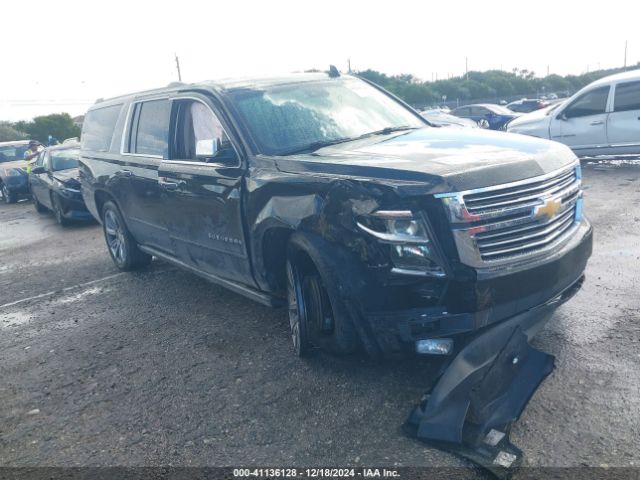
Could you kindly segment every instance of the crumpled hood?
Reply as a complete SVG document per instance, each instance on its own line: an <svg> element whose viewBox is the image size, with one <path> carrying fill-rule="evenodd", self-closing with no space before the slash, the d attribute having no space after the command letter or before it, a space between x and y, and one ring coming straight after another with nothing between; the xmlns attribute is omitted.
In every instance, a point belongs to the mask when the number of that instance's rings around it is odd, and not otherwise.
<svg viewBox="0 0 640 480"><path fill-rule="evenodd" d="M73 168L71 169L62 170L53 172L54 178L64 183L68 183L72 186L80 187L79 178L79 168Z"/></svg>
<svg viewBox="0 0 640 480"><path fill-rule="evenodd" d="M526 136L476 129L452 129L427 127L422 129L385 136L379 136L323 148L311 154L276 158L278 167L281 171L361 178L367 178L388 183L424 183L427 187L424 193L441 193L466 190L522 180L547 173L573 163L576 158L569 148L559 143Z"/></svg>

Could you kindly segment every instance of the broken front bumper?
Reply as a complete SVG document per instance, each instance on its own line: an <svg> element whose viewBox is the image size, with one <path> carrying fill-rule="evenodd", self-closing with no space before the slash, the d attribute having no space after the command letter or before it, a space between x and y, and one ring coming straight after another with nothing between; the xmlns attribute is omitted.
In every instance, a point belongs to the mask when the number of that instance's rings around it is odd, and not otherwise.
<svg viewBox="0 0 640 480"><path fill-rule="evenodd" d="M592 229L586 222L577 235L559 252L552 258L529 269L498 277L465 281L451 281L448 288L447 299L444 305L427 308L369 312L365 315L371 336L383 353L414 353L417 340L433 338L450 338L454 340L454 353L459 351L478 334L506 322L515 322L521 325L521 329L530 337L540 329L559 305L573 296L581 286L586 265L592 250Z"/></svg>

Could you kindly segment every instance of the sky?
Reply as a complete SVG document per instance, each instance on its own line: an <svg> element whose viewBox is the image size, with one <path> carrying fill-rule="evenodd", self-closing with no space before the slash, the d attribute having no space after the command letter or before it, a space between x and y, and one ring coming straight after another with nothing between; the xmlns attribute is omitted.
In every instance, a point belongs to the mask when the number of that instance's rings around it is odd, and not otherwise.
<svg viewBox="0 0 640 480"><path fill-rule="evenodd" d="M526 68L537 73L578 74L591 70L623 66L625 41L628 41L627 65L640 63L639 2L612 0L602 3L537 0L532 2L492 0L420 1L398 0L393 1L325 0L136 1L8 0L0 7L3 19L0 31L0 120L17 120L66 111L75 116L84 113L94 100L162 86L178 80L174 54L179 56L183 82L195 82L220 78L280 74L315 68L326 69L332 63L345 72L350 57L353 70L373 69L389 74L409 73L426 80L464 74L466 58L469 70Z"/></svg>

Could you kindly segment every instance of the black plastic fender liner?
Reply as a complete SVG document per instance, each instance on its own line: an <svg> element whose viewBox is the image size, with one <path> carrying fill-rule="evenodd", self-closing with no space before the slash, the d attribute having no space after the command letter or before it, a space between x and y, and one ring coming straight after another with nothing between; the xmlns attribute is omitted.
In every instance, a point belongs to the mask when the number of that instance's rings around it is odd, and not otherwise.
<svg viewBox="0 0 640 480"><path fill-rule="evenodd" d="M499 476L505 476L522 462L522 452L509 442L510 425L518 418L541 383L554 370L554 357L529 346L527 335L518 322L507 322L480 335L462 349L444 372L423 402L414 409L404 426L405 430L409 435L432 444L437 448L453 452L475 462Z"/></svg>

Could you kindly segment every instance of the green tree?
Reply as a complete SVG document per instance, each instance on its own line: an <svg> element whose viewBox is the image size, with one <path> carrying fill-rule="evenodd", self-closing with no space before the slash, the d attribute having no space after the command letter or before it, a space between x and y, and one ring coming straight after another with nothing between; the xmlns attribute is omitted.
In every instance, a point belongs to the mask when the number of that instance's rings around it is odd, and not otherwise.
<svg viewBox="0 0 640 480"><path fill-rule="evenodd" d="M17 129L9 122L0 122L0 142L9 141L22 140L27 138L27 134L24 132Z"/></svg>
<svg viewBox="0 0 640 480"><path fill-rule="evenodd" d="M67 138L76 137L80 137L80 128L75 125L71 117L68 113L62 113L36 117L31 122L16 122L15 127L27 134L30 139L34 139L46 144L49 134L61 141Z"/></svg>

